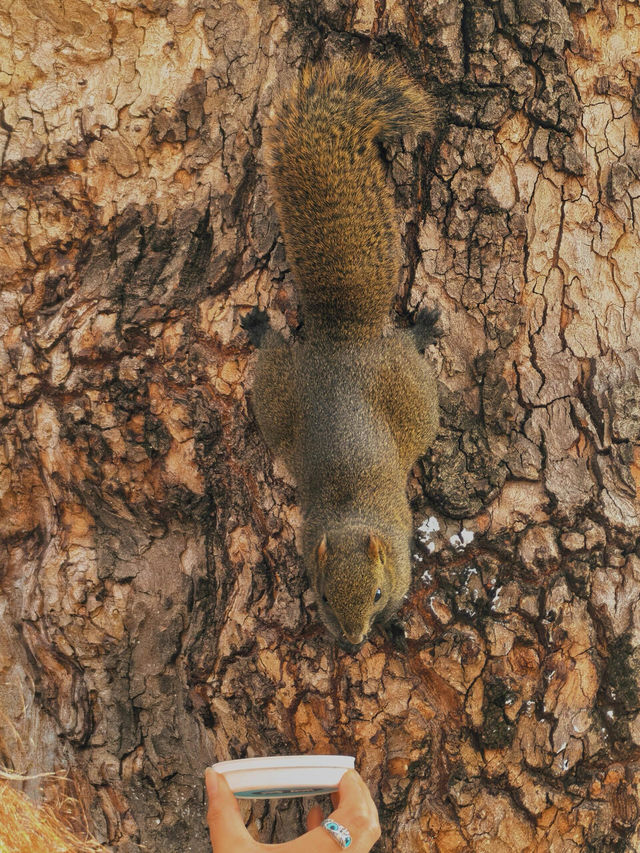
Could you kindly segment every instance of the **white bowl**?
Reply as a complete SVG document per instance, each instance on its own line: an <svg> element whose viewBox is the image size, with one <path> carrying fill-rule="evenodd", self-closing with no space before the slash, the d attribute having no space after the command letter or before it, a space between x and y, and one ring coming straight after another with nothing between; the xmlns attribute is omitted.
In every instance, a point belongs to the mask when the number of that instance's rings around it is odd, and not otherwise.
<svg viewBox="0 0 640 853"><path fill-rule="evenodd" d="M347 770L354 768L354 758L350 756L330 755L310 755L306 756L272 756L220 762L211 766L213 770L224 775L226 780L236 797L260 799L311 796L317 796L337 791L340 779Z"/></svg>

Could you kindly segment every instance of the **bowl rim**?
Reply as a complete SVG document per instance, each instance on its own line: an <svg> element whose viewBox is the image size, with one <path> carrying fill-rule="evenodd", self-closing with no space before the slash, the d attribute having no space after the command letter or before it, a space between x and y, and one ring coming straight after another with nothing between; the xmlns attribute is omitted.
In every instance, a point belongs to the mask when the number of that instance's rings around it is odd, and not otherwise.
<svg viewBox="0 0 640 853"><path fill-rule="evenodd" d="M215 772L229 772L247 770L265 770L291 768L300 769L322 767L340 769L353 769L355 760L354 756L325 754L319 755L267 756L223 761L210 765Z"/></svg>

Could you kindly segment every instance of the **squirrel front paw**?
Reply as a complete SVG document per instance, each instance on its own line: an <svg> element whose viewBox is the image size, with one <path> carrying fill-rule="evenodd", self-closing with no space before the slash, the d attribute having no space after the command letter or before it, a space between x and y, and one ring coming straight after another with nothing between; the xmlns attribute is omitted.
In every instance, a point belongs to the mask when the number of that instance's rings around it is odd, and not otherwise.
<svg viewBox="0 0 640 853"><path fill-rule="evenodd" d="M247 333L251 344L257 348L261 345L263 339L270 326L267 312L259 309L256 305L247 315L241 318L241 326Z"/></svg>
<svg viewBox="0 0 640 853"><path fill-rule="evenodd" d="M438 338L444 334L442 328L437 325L440 315L440 311L438 307L433 309L423 309L414 316L414 324L411 330L414 336L418 350L422 352L429 345L436 342Z"/></svg>
<svg viewBox="0 0 640 853"><path fill-rule="evenodd" d="M406 633L406 627L404 622L396 613L381 629L383 634L397 651L406 652L408 648Z"/></svg>

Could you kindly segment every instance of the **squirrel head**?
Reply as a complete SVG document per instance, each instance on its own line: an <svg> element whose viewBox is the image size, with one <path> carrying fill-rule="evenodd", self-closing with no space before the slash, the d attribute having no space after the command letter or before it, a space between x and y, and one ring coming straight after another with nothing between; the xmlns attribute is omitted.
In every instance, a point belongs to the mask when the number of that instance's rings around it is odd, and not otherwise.
<svg viewBox="0 0 640 853"><path fill-rule="evenodd" d="M316 588L319 609L324 622L334 635L354 646L360 645L364 640L377 616L383 612L393 597L395 573L393 549L383 536L364 527L331 530L324 534L314 549Z"/></svg>

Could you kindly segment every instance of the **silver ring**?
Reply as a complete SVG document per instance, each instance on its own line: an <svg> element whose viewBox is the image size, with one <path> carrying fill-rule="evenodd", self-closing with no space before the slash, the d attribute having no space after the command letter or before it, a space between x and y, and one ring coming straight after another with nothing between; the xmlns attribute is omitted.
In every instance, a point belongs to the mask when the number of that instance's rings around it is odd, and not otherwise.
<svg viewBox="0 0 640 853"><path fill-rule="evenodd" d="M349 831L343 826L330 818L324 819L321 825L334 839L343 850L347 848L352 844L352 839Z"/></svg>

